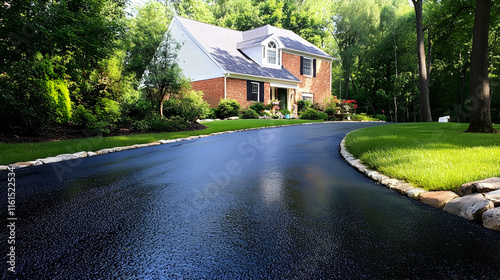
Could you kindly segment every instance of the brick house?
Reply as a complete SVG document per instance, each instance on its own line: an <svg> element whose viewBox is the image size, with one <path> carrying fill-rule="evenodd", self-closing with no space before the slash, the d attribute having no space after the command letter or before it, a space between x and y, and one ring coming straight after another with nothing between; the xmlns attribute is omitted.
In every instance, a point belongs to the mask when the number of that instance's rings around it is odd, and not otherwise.
<svg viewBox="0 0 500 280"><path fill-rule="evenodd" d="M279 100L281 109L287 108L296 115L297 111L297 100L309 100L315 103L322 103L331 93L331 56L291 31L268 25L242 32L212 25L177 16L172 21L168 29L173 38L182 45L178 53L178 61L186 77L190 79L193 90L204 91L204 99L208 101L211 107L215 107L221 99L235 99L245 108L253 102L262 102L267 105L273 98Z"/></svg>

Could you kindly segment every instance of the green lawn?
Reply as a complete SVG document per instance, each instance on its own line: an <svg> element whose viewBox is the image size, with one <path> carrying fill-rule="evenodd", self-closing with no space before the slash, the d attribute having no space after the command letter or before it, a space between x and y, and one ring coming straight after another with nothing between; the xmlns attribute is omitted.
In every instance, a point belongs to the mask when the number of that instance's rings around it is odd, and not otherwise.
<svg viewBox="0 0 500 280"><path fill-rule="evenodd" d="M295 119L291 120L268 120L242 119L240 120L203 122L208 128L203 130L178 132L130 135L126 136L104 137L100 137L52 142L13 144L0 143L0 165L5 165L25 161L29 161L67 153L73 153L83 151L95 151L100 149L148 143L163 139L165 140L192 136L203 135L218 132L258 127L265 127L269 126L308 123L317 121Z"/></svg>
<svg viewBox="0 0 500 280"><path fill-rule="evenodd" d="M463 133L467 128L469 124L443 123L411 123L409 124L396 124L367 128L355 131L349 134L346 139L346 147L353 156L359 159L370 168L381 172L391 177L401 179L428 190L448 190L457 191L461 184L490 177L500 176L500 134L479 134ZM496 130L500 130L500 125L495 125Z"/></svg>

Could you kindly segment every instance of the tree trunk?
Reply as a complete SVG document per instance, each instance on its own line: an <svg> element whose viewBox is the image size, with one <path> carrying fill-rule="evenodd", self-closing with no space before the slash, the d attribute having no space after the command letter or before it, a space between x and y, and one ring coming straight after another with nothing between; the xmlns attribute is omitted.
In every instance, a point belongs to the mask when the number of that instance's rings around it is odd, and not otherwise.
<svg viewBox="0 0 500 280"><path fill-rule="evenodd" d="M488 44L489 26L491 6L491 0L476 0L476 7L473 31L473 40L471 58L470 82L471 104L470 126L465 132L492 133L498 132L492 127L490 105L490 91L488 75Z"/></svg>
<svg viewBox="0 0 500 280"><path fill-rule="evenodd" d="M417 48L419 67L419 85L421 96L420 107L421 113L421 117L423 122L431 122L432 120L430 105L429 94L429 87L425 55L424 36L422 21L422 0L412 0L415 10L416 16L417 38Z"/></svg>

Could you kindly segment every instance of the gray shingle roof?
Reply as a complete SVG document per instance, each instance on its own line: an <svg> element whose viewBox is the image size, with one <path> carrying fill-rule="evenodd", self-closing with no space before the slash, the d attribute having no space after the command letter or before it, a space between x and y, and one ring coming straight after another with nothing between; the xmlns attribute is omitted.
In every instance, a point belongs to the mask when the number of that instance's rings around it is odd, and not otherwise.
<svg viewBox="0 0 500 280"><path fill-rule="evenodd" d="M329 58L330 56L324 52L291 31L273 27L268 25L243 32L220 27L177 16L176 18L182 25L225 70L232 73L256 76L297 82L301 81L283 67L277 69L262 67L253 61L238 49L247 46L252 45L264 40L273 34L279 37L285 48L313 54Z"/></svg>

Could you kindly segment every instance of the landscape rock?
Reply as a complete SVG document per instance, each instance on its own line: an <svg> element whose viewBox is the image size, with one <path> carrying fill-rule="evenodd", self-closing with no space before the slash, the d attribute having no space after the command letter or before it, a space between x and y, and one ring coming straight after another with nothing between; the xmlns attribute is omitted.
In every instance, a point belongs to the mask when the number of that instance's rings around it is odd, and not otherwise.
<svg viewBox="0 0 500 280"><path fill-rule="evenodd" d="M450 201L459 197L457 194L451 191L431 191L433 192L428 192L420 194L420 200L421 202L436 208L441 209Z"/></svg>
<svg viewBox="0 0 500 280"><path fill-rule="evenodd" d="M399 183L397 184L393 184L389 185L389 188L398 192L404 195L409 190L414 188L409 184L407 183Z"/></svg>
<svg viewBox="0 0 500 280"><path fill-rule="evenodd" d="M491 177L493 178L488 178L483 180L471 182L469 183L463 184L460 188L458 193L462 196L463 196L474 193L484 193L493 191L498 190L500 190L500 177Z"/></svg>
<svg viewBox="0 0 500 280"><path fill-rule="evenodd" d="M95 152L98 156L99 155L110 153L115 152L115 148L104 148L106 149L101 149Z"/></svg>
<svg viewBox="0 0 500 280"><path fill-rule="evenodd" d="M385 185L389 187L389 188L399 186L397 185L401 184L401 181L397 180L398 179L387 178L382 180L381 181L380 183Z"/></svg>
<svg viewBox="0 0 500 280"><path fill-rule="evenodd" d="M172 139L168 140L160 140L158 141L162 144L166 144L176 142L176 140Z"/></svg>
<svg viewBox="0 0 500 280"><path fill-rule="evenodd" d="M47 164L59 162L63 161L64 160L60 157L46 157L48 158L40 159L38 160L42 162L45 164Z"/></svg>
<svg viewBox="0 0 500 280"><path fill-rule="evenodd" d="M422 194L428 192L427 190L419 188L411 188L406 191L406 194L407 196L416 200L419 200Z"/></svg>
<svg viewBox="0 0 500 280"><path fill-rule="evenodd" d="M230 117L226 119L228 120L237 120L240 118L235 116L234 117Z"/></svg>
<svg viewBox="0 0 500 280"><path fill-rule="evenodd" d="M500 231L500 208L496 208L485 211L483 214L482 217L483 226L487 227L488 228Z"/></svg>
<svg viewBox="0 0 500 280"><path fill-rule="evenodd" d="M471 221L481 222L482 218L482 214L487 210L494 208L493 202L486 199L483 194L473 194L454 199L449 202L444 206L443 210L450 213L461 217Z"/></svg>
<svg viewBox="0 0 500 280"><path fill-rule="evenodd" d="M376 181L380 181L379 182L383 180L383 179L387 179L390 178L376 171L371 171L367 173L367 176L371 178Z"/></svg>
<svg viewBox="0 0 500 280"><path fill-rule="evenodd" d="M68 160L77 159L77 157L75 155L71 154L62 154L55 157L60 158L64 161Z"/></svg>
<svg viewBox="0 0 500 280"><path fill-rule="evenodd" d="M74 156L77 158L83 158L87 157L87 152L83 151L81 152L73 153L73 157Z"/></svg>
<svg viewBox="0 0 500 280"><path fill-rule="evenodd" d="M32 166L44 165L43 164L43 162L39 160L34 160L36 161L30 161L28 162L32 164Z"/></svg>
<svg viewBox="0 0 500 280"><path fill-rule="evenodd" d="M9 166L1 165L0 166L0 171L5 171L9 169Z"/></svg>
<svg viewBox="0 0 500 280"><path fill-rule="evenodd" d="M96 156L98 154L95 152L90 151L88 152L87 153L88 157Z"/></svg>
<svg viewBox="0 0 500 280"><path fill-rule="evenodd" d="M494 191L486 193L485 194L485 198L491 201L495 204L496 207L500 206L500 190L496 190L498 191Z"/></svg>
<svg viewBox="0 0 500 280"><path fill-rule="evenodd" d="M19 162L9 165L14 168L22 168L32 166L32 164L28 162Z"/></svg>

